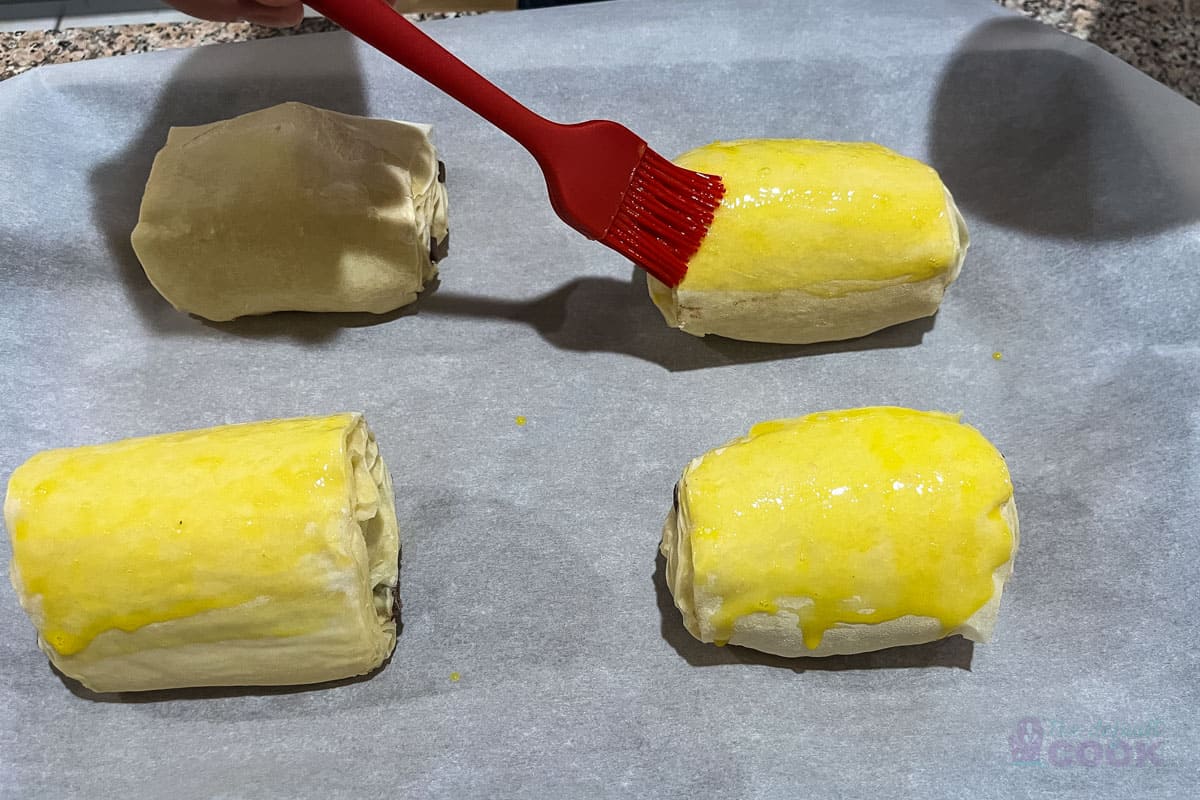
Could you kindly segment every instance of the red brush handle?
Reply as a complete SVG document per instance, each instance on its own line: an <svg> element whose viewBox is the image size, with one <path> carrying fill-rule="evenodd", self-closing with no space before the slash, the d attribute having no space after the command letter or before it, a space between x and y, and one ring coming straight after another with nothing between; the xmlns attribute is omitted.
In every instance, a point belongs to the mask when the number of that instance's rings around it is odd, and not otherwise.
<svg viewBox="0 0 1200 800"><path fill-rule="evenodd" d="M533 152L548 132L559 125L537 115L503 92L425 34L382 0L305 0L306 4L445 92L498 127Z"/></svg>

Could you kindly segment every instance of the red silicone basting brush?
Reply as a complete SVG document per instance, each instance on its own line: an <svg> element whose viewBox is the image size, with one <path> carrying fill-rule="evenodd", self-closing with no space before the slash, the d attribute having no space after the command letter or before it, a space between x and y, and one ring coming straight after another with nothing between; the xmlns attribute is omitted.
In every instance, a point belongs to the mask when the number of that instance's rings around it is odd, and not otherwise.
<svg viewBox="0 0 1200 800"><path fill-rule="evenodd" d="M598 120L564 125L546 119L525 108L435 42L381 0L306 0L308 5L461 102L521 143L537 160L545 176L552 205L562 219L590 239L598 240L639 265L668 286L676 286L686 274L688 259L695 253L707 232L725 189L720 178L680 168L650 149L636 134L615 122Z"/></svg>

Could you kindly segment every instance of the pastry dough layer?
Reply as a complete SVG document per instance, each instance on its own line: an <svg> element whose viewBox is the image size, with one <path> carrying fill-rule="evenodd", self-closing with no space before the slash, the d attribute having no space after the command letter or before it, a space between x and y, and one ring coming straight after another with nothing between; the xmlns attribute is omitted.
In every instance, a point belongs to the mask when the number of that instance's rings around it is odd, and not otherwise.
<svg viewBox="0 0 1200 800"><path fill-rule="evenodd" d="M894 408L866 408L824 413L756 425L748 435L691 462L676 488L676 504L665 524L662 550L667 559L667 580L688 630L701 641L740 644L785 656L850 653L929 641L956 633L985 642L994 625L1004 583L1010 575L1018 541L1017 518L1008 471L1000 454L974 429L945 414Z"/></svg>
<svg viewBox="0 0 1200 800"><path fill-rule="evenodd" d="M175 308L217 321L282 310L387 312L411 302L436 273L430 247L447 237L447 200L428 126L345 115L292 102L204 126L171 128L165 147L156 156L131 241L150 281Z"/></svg>
<svg viewBox="0 0 1200 800"><path fill-rule="evenodd" d="M670 325L696 335L713 334L756 341L803 343L851 338L936 312L947 285L957 277L968 243L965 223L934 169L876 144L788 140L743 140L700 147L675 159L682 167L722 176L727 192L700 250L691 258L685 279L673 290L649 278L650 294Z"/></svg>
<svg viewBox="0 0 1200 800"><path fill-rule="evenodd" d="M39 634L39 644L58 669L97 691L127 691L201 685L261 685L317 682L363 674L383 663L397 639L392 600L397 587L399 540L390 478L369 430L358 413L220 427L40 453L13 472L5 502L5 519L13 543L12 584Z"/></svg>

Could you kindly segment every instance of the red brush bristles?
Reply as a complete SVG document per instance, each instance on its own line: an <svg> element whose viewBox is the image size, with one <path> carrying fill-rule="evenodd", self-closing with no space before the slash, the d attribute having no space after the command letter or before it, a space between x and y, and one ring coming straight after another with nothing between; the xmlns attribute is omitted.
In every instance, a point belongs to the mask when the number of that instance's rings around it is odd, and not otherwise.
<svg viewBox="0 0 1200 800"><path fill-rule="evenodd" d="M636 263L665 285L675 287L686 276L688 260L695 254L708 231L726 188L719 177L691 171L678 166L647 148L632 176L629 187L609 228L600 241Z"/></svg>

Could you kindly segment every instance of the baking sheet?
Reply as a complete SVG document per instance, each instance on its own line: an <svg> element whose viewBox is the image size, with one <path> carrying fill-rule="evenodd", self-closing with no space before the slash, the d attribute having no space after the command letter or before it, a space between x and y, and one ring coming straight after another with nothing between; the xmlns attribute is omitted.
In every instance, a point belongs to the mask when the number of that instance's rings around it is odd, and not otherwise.
<svg viewBox="0 0 1200 800"><path fill-rule="evenodd" d="M667 155L719 138L781 136L875 140L936 165L961 202L974 239L964 270L937 317L843 344L784 347L692 338L665 328L626 261L578 237L553 217L534 163L516 145L417 79L339 33L43 68L0 85L0 476L38 450L234 421L363 409L394 472L403 538L403 631L391 665L371 678L318 689L206 691L94 698L51 672L9 587L0 588L0 787L3 797L690 797L905 796L1184 797L1197 780L1197 659L1192 628L1198 597L1200 424L1196 269L1200 251L1200 109L1096 49L979 2L615 2L432 23L427 30L531 106L557 119L621 118ZM766 419L871 403L964 412L1010 459L1024 538L993 643L974 647L960 639L857 657L789 661L694 643L682 628L657 572L656 545L674 481L688 459ZM355 113L431 122L450 175L452 244L439 287L412 311L385 317L286 314L216 325L175 313L148 285L128 245L144 178L169 125L207 122L289 99ZM1023 741L1037 746L1014 754L1009 741L1025 719Z"/></svg>

